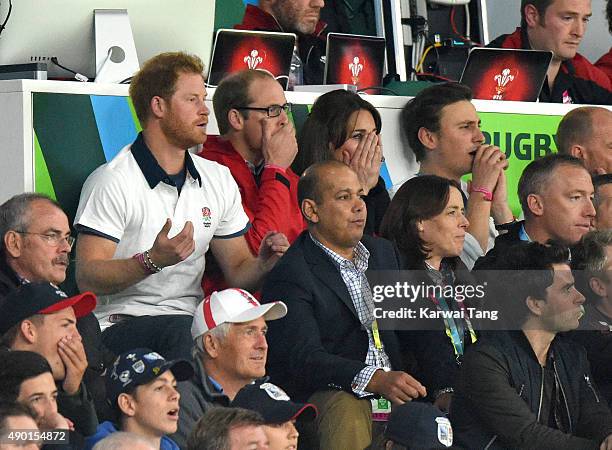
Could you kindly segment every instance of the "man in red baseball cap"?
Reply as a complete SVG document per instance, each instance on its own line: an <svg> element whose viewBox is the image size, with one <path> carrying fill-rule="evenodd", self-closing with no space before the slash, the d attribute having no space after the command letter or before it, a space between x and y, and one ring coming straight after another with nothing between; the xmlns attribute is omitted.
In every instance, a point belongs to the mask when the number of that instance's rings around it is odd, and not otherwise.
<svg viewBox="0 0 612 450"><path fill-rule="evenodd" d="M0 344L12 350L20 350L36 352L46 358L51 367L54 378L58 387L58 409L60 413L74 422L76 430L85 437L95 432L98 422L93 403L82 381L87 364L87 360L81 338L76 326L76 319L88 314L95 308L96 298L94 294L87 292L70 298L52 283L29 283L21 286L3 299L0 303Z"/></svg>

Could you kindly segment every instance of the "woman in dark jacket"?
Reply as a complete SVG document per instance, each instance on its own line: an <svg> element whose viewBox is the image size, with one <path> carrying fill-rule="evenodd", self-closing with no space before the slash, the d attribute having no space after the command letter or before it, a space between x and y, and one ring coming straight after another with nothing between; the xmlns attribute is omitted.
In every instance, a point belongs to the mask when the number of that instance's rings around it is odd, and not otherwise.
<svg viewBox="0 0 612 450"><path fill-rule="evenodd" d="M314 102L309 116L305 122L299 135L298 143L299 151L292 166L293 171L298 174L302 174L306 168L315 163L332 159L342 161L354 169L358 175L366 194L367 218L364 233L371 235L378 233L380 224L390 200L384 181L379 175L381 165L383 160L381 130L382 124L380 115L376 108L358 94L343 90L336 90L322 95Z"/></svg>
<svg viewBox="0 0 612 450"><path fill-rule="evenodd" d="M412 306L419 311L425 308L433 313L449 312L448 317L441 316L426 320L405 322L407 330L398 332L403 351L413 356L416 364L415 375L427 388L429 400L444 411L448 411L454 383L465 348L476 341L476 334L470 318L470 310L475 304L470 302L468 291L478 296L473 286L467 291L464 286L473 285L469 272L459 258L469 223L464 214L464 204L459 185L454 181L431 175L417 176L403 184L392 200L381 225L381 235L393 241L400 248L402 270L410 270L408 277L412 284L426 286Z"/></svg>

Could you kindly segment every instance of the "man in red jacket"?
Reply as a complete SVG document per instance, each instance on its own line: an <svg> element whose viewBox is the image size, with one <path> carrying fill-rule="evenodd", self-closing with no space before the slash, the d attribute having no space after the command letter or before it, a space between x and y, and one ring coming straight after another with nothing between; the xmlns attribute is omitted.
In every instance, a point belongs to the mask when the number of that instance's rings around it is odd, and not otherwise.
<svg viewBox="0 0 612 450"><path fill-rule="evenodd" d="M303 84L323 84L324 63L326 42L326 24L320 20L320 12L324 5L324 0L259 0L258 6L248 4L246 8L242 23L235 25L235 29L266 31L275 31L296 33L298 37L297 47L299 59L303 65Z"/></svg>
<svg viewBox="0 0 612 450"><path fill-rule="evenodd" d="M545 50L553 52L553 58L549 67L547 79L540 94L540 101L558 103L603 104L612 104L612 85L610 79L581 55L577 51L586 30L587 24L592 14L591 0L521 0L521 26L512 34L500 36L489 44L490 47Z"/></svg>
<svg viewBox="0 0 612 450"><path fill-rule="evenodd" d="M245 70L226 77L215 90L213 105L218 125L220 136L209 136L200 156L228 167L239 188L243 207L252 225L244 236L252 252L256 255L262 240L268 231L278 231L286 235L290 243L306 228L297 201L297 188L298 176L289 168L297 153L295 130L288 116L291 108L287 102L281 85L267 72L255 70ZM208 294L227 287L216 264L207 264L203 290Z"/></svg>

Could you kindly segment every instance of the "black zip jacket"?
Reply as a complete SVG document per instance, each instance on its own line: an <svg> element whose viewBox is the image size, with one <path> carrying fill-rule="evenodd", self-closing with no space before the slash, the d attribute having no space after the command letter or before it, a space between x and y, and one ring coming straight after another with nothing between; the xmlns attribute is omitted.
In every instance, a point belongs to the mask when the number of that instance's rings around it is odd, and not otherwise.
<svg viewBox="0 0 612 450"><path fill-rule="evenodd" d="M553 406L560 412L560 430L548 427L548 418L542 413L543 370L529 342L522 331L504 332L489 332L468 350L451 404L450 417L458 445L471 449L536 449L575 450L598 449L601 442L612 433L612 414L594 385L584 348L560 335L554 338L549 351L549 363L553 366L554 376L558 381L558 399Z"/></svg>

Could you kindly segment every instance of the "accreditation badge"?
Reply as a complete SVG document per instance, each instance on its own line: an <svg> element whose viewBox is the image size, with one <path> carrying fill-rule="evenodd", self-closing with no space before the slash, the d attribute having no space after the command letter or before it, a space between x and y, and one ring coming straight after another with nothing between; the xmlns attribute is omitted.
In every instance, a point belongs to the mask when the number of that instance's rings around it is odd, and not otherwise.
<svg viewBox="0 0 612 450"><path fill-rule="evenodd" d="M388 421L389 416L391 412L391 402L382 397L377 399L371 399L372 413L372 420L379 422L384 422Z"/></svg>

